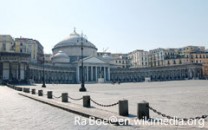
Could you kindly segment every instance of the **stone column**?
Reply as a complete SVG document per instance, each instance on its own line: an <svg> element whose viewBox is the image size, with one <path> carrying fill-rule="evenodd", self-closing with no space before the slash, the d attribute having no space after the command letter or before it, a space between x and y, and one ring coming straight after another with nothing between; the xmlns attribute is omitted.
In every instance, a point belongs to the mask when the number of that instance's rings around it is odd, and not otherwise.
<svg viewBox="0 0 208 130"><path fill-rule="evenodd" d="M3 64L4 63L0 62L0 80L3 80Z"/></svg>
<svg viewBox="0 0 208 130"><path fill-rule="evenodd" d="M95 80L97 83L97 77L98 79L97 74L97 66L95 66Z"/></svg>
<svg viewBox="0 0 208 130"><path fill-rule="evenodd" d="M33 74L30 74L29 70L30 72L30 68L29 63L25 63L24 62L23 67L24 72L23 72L24 74L24 78L27 82L29 80L32 75ZM34 69L34 71L35 71L35 70Z"/></svg>
<svg viewBox="0 0 208 130"><path fill-rule="evenodd" d="M20 78L21 74L20 76L21 70L21 65L22 64L18 63L18 79L20 82L21 76Z"/></svg>
<svg viewBox="0 0 208 130"><path fill-rule="evenodd" d="M110 82L110 67L108 67L108 79Z"/></svg>
<svg viewBox="0 0 208 130"><path fill-rule="evenodd" d="M100 78L100 73L101 67L97 67L97 79Z"/></svg>
<svg viewBox="0 0 208 130"><path fill-rule="evenodd" d="M11 68L11 63L9 61L9 79L12 79L12 75Z"/></svg>
<svg viewBox="0 0 208 130"><path fill-rule="evenodd" d="M93 66L91 66L91 81L93 81Z"/></svg>
<svg viewBox="0 0 208 130"><path fill-rule="evenodd" d="M80 74L79 76L80 72L79 68L80 69L78 64L77 71L77 83L80 83Z"/></svg>
<svg viewBox="0 0 208 130"><path fill-rule="evenodd" d="M89 78L88 67L89 66L86 66L86 80L87 82Z"/></svg>
<svg viewBox="0 0 208 130"><path fill-rule="evenodd" d="M106 67L104 67L104 81L107 81L106 76Z"/></svg>

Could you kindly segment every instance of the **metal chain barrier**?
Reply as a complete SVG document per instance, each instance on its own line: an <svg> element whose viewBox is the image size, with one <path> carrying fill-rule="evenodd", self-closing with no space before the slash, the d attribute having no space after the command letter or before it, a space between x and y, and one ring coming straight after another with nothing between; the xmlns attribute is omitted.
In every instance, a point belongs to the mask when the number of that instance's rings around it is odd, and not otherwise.
<svg viewBox="0 0 208 130"><path fill-rule="evenodd" d="M58 97L53 95L54 98L58 98L57 99L62 97L62 95Z"/></svg>
<svg viewBox="0 0 208 130"><path fill-rule="evenodd" d="M204 119L208 117L208 115L204 115L191 118L178 118L170 116L160 112L153 108L149 106L149 109L153 111L155 113L161 116L169 119L173 119L181 121L181 120L185 121L199 119L197 120L201 119Z"/></svg>
<svg viewBox="0 0 208 130"><path fill-rule="evenodd" d="M69 96L68 97L69 99L79 101L77 100L82 100L83 98L84 97L79 98L75 99L77 98L73 98Z"/></svg>
<svg viewBox="0 0 208 130"><path fill-rule="evenodd" d="M111 104L107 105L101 104L97 102L90 98L91 101L97 105L103 107L111 107L119 104L119 102L118 102Z"/></svg>

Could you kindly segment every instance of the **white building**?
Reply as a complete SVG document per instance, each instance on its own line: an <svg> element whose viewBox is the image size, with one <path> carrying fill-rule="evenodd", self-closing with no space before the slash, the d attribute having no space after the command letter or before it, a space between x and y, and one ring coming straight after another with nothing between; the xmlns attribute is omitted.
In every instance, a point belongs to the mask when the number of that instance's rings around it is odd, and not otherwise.
<svg viewBox="0 0 208 130"><path fill-rule="evenodd" d="M81 74L82 71L81 62L83 58L84 67L84 77L86 82L98 82L99 77L104 79L104 81L110 81L110 63L108 62L104 59L97 56L97 50L96 46L89 41L81 35L79 34L74 30L74 32L70 34L67 38L56 44L52 50L53 52L52 61L53 65L60 66L72 66L76 67L76 79L78 83L80 82L82 77ZM81 52L82 54L81 49L83 46L83 56L82 58Z"/></svg>
<svg viewBox="0 0 208 130"><path fill-rule="evenodd" d="M161 48L157 48L157 49L150 50L149 53L149 59L148 57L149 61L149 65L150 67L154 67L163 66L164 64L165 49Z"/></svg>
<svg viewBox="0 0 208 130"><path fill-rule="evenodd" d="M149 62L148 59L148 54L150 54L146 51L142 50L137 50L130 52L128 55L128 56L130 63L131 68L139 68L148 67L149 63L147 62Z"/></svg>
<svg viewBox="0 0 208 130"><path fill-rule="evenodd" d="M0 52L14 52L15 50L15 42L13 38L9 35L0 35Z"/></svg>
<svg viewBox="0 0 208 130"><path fill-rule="evenodd" d="M39 41L29 38L24 38L20 37L22 38L15 38L15 52L22 53L26 53L30 54L30 62L35 63L43 63L43 47L40 43Z"/></svg>

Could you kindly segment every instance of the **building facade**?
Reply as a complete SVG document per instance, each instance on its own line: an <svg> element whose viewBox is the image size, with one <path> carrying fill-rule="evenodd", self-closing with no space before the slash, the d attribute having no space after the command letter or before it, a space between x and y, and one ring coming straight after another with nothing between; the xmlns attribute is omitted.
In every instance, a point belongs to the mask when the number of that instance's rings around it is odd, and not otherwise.
<svg viewBox="0 0 208 130"><path fill-rule="evenodd" d="M9 35L0 35L0 49L1 47L0 54L0 83L12 83L16 84L21 83L40 83L43 79L44 78L47 83L75 83L76 81L76 69L75 67L67 66L56 66L52 64L45 64L44 62L43 47L40 43L39 41L33 39L27 38L18 38L14 39ZM45 75L42 74L45 73Z"/></svg>
<svg viewBox="0 0 208 130"><path fill-rule="evenodd" d="M29 67L28 69L29 64L28 62L30 58L30 55L25 53L7 52L0 52L0 82L5 81L5 82L22 83L26 83L27 81L28 75L27 71L28 73Z"/></svg>
<svg viewBox="0 0 208 130"><path fill-rule="evenodd" d="M56 44L52 50L54 54L43 54L43 47L39 41L28 38L13 38L9 35L0 35L0 83L42 83L44 78L46 83L80 83L83 77L86 83L109 82L138 82L145 81L145 77L155 81L181 80L190 79L208 79L208 53L205 47L197 46L189 46L181 48L172 48L166 49L160 48L148 51L138 50L133 51L127 54L104 52L97 52L97 47L81 34L78 34L75 29L68 37ZM83 70L81 63L83 60ZM83 47L83 52L81 51Z"/></svg>
<svg viewBox="0 0 208 130"><path fill-rule="evenodd" d="M0 35L0 52L14 52L15 47L15 43L14 38L13 38L9 35Z"/></svg>
<svg viewBox="0 0 208 130"><path fill-rule="evenodd" d="M27 38L15 38L15 51L19 53L29 53L31 57L30 60L30 62L35 63L42 63L43 61L43 47L40 43L39 41L33 39Z"/></svg>
<svg viewBox="0 0 208 130"><path fill-rule="evenodd" d="M115 69L111 70L111 81L116 82L141 82L145 81L145 78L150 78L152 82L153 81L161 81L180 80L195 79L199 79L203 78L202 64L190 64L188 65L179 65L171 66L155 67L139 68L121 69Z"/></svg>
<svg viewBox="0 0 208 130"><path fill-rule="evenodd" d="M148 67L149 65L149 60L148 55L150 54L146 51L142 50L136 50L134 51L133 51L128 54L128 58L130 63L130 67L133 68L139 68Z"/></svg>

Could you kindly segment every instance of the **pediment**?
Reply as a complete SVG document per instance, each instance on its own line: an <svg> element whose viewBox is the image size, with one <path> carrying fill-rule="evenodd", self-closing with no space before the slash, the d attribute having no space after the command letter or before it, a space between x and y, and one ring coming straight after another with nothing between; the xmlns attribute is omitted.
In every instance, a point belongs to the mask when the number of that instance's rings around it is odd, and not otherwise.
<svg viewBox="0 0 208 130"><path fill-rule="evenodd" d="M83 62L86 63L99 64L106 64L106 62L105 62L100 59L96 57L89 57L85 58Z"/></svg>

